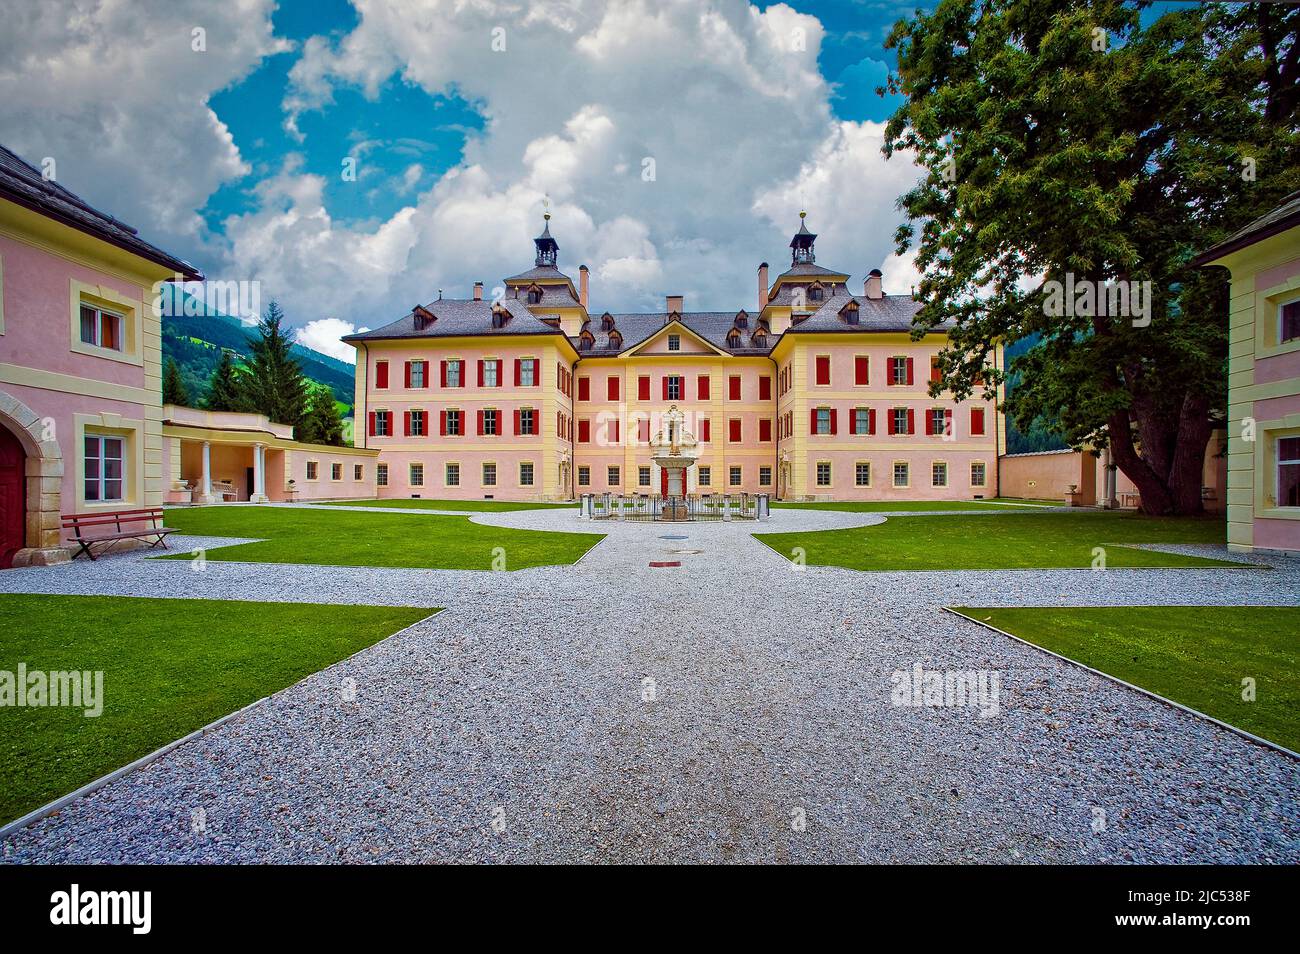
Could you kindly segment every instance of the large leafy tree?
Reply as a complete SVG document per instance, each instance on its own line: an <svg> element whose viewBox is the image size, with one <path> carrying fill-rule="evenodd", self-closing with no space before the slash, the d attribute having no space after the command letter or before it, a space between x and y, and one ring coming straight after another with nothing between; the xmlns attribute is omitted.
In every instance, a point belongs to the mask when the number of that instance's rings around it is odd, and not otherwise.
<svg viewBox="0 0 1300 954"><path fill-rule="evenodd" d="M1195 513L1201 509L1201 467L1208 438L1226 410L1227 277L1221 269L1198 270L1189 265L1193 255L1273 206L1298 185L1296 117L1297 10L1266 4L1175 8L1157 16L1144 4L1071 0L943 0L933 13L897 23L887 43L899 57L888 87L906 99L887 124L885 153L908 150L930 173L899 201L912 221L897 233L900 254L915 244L923 305L914 333L953 322L949 345L941 357L942 383L961 399L980 387L990 394L1008 372L983 370L999 344L1038 334L1043 341L1012 364L1020 381L1005 406L1022 430L1046 418L1070 445L1110 446L1116 464L1137 486L1150 513ZM1053 314L1050 282L1150 282L1149 323L1138 315Z"/></svg>
<svg viewBox="0 0 1300 954"><path fill-rule="evenodd" d="M190 397L182 379L179 368L174 359L168 358L165 366L162 384L162 403L183 406L190 406Z"/></svg>
<svg viewBox="0 0 1300 954"><path fill-rule="evenodd" d="M245 373L239 379L243 405L246 410L266 415L271 421L300 427L307 410L308 383L299 364L290 352L295 339L292 330L282 327L284 316L277 302L271 300L258 325L258 338L253 342Z"/></svg>
<svg viewBox="0 0 1300 954"><path fill-rule="evenodd" d="M244 404L236 369L230 353L223 349L219 361L210 378L205 405L209 410L231 412L243 410Z"/></svg>

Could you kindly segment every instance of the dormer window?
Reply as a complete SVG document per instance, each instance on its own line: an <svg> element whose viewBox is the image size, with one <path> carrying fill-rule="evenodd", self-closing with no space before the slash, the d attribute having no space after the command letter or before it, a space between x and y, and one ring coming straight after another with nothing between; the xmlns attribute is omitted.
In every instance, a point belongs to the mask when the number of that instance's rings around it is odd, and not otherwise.
<svg viewBox="0 0 1300 954"><path fill-rule="evenodd" d="M418 305L413 309L414 323L415 331L420 331L425 330L434 324L437 317L422 306Z"/></svg>
<svg viewBox="0 0 1300 954"><path fill-rule="evenodd" d="M739 328L748 328L748 321L747 312L741 311L736 316L734 322L735 326Z"/></svg>
<svg viewBox="0 0 1300 954"><path fill-rule="evenodd" d="M589 350L593 347L594 341L594 336L589 330L584 328L580 335L580 339L579 346L580 350Z"/></svg>
<svg viewBox="0 0 1300 954"><path fill-rule="evenodd" d="M734 327L728 332L727 339L728 347L738 347L740 342L740 331Z"/></svg>
<svg viewBox="0 0 1300 954"><path fill-rule="evenodd" d="M623 339L621 333L615 329L610 331L609 336L609 343L611 347L622 349Z"/></svg>
<svg viewBox="0 0 1300 954"><path fill-rule="evenodd" d="M601 322L601 328L605 331L609 331L613 329L615 325L614 319L609 313L605 313L602 317Z"/></svg>
<svg viewBox="0 0 1300 954"><path fill-rule="evenodd" d="M531 288L527 293L527 304L540 304L542 298L542 291L537 288Z"/></svg>
<svg viewBox="0 0 1300 954"><path fill-rule="evenodd" d="M824 288L820 285L812 285L808 291L808 300L819 302L824 300Z"/></svg>
<svg viewBox="0 0 1300 954"><path fill-rule="evenodd" d="M855 325L859 324L859 309L856 301L850 301L841 309L840 314L846 324Z"/></svg>

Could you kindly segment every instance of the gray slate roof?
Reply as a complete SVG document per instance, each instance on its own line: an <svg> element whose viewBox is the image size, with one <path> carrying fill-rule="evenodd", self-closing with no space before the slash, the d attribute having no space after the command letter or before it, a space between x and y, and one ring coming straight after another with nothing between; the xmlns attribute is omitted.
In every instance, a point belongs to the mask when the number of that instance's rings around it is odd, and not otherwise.
<svg viewBox="0 0 1300 954"><path fill-rule="evenodd" d="M1286 197L1281 204L1194 258L1193 265L1201 266L1277 233L1300 224L1300 189Z"/></svg>
<svg viewBox="0 0 1300 954"><path fill-rule="evenodd" d="M532 281L564 281L572 284L572 280L557 267L548 265L546 266L536 266L520 274L504 279L504 283L514 283L519 282L526 283Z"/></svg>
<svg viewBox="0 0 1300 954"><path fill-rule="evenodd" d="M484 300L464 299L438 299L423 306L437 318L431 327L416 330L414 311L387 325L366 332L345 336L343 341L358 341L400 338L442 337L474 335L497 336L552 334L561 335L561 330L546 323L532 313L520 302L510 301L506 306L513 317L501 329L492 326L492 302Z"/></svg>
<svg viewBox="0 0 1300 954"><path fill-rule="evenodd" d="M863 296L852 296L841 290L811 315L790 328L788 333L837 332L860 333L885 332L910 332L912 328L912 318L922 309L922 304L908 296L886 296L880 299L870 299ZM841 311L850 300L858 303L859 321L857 325L848 325L840 315ZM952 328L954 323L944 323L938 330Z"/></svg>
<svg viewBox="0 0 1300 954"><path fill-rule="evenodd" d="M629 313L611 314L623 341L621 348L610 344L608 331L601 329L603 314L593 314L587 327L595 337L593 347L584 351L579 348L579 338L570 338L582 355L597 356L609 356L633 348L643 343L664 327L668 317L666 312L651 313ZM756 315L748 312L748 327L741 330L740 346L733 348L727 346L727 332L732 328L739 310L726 312L684 312L679 317L683 325L721 350L736 355L767 355L778 336L768 333L766 345L754 345L750 338L758 324Z"/></svg>
<svg viewBox="0 0 1300 954"><path fill-rule="evenodd" d="M196 267L165 252L140 238L134 228L95 208L57 182L45 179L40 171L7 148L0 146L0 196L71 227L195 280L203 277Z"/></svg>

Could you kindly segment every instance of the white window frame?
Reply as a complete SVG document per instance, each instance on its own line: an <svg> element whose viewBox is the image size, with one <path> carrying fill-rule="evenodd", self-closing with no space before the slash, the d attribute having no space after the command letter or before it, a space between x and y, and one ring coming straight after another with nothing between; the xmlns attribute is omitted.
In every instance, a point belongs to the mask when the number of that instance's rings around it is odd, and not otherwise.
<svg viewBox="0 0 1300 954"><path fill-rule="evenodd" d="M1291 338L1283 338L1283 309L1289 305L1300 305L1300 296L1294 296L1277 302L1277 312L1276 335L1278 345L1286 345L1296 342L1300 342L1300 334Z"/></svg>
<svg viewBox="0 0 1300 954"><path fill-rule="evenodd" d="M871 463L868 461L857 461L855 464L855 486L862 487L871 487ZM862 472L862 468L866 468L866 477L865 481L861 479Z"/></svg>
<svg viewBox="0 0 1300 954"><path fill-rule="evenodd" d="M125 314L82 300L79 304L79 315L83 323L79 330L79 339L82 344L122 354L125 350L124 338L127 318ZM116 345L103 345L103 327L105 317L115 320L115 335ZM80 311L90 311L93 316L93 340L87 341L84 337L84 316Z"/></svg>
<svg viewBox="0 0 1300 954"><path fill-rule="evenodd" d="M932 461L931 470L931 486L934 488L947 488L949 485L949 473L947 461ZM942 483L936 481L936 477L941 467L943 479Z"/></svg>
<svg viewBox="0 0 1300 954"><path fill-rule="evenodd" d="M984 461L970 461L970 487L986 488L987 484L987 463ZM981 482L975 483L975 467L981 468Z"/></svg>
<svg viewBox="0 0 1300 954"><path fill-rule="evenodd" d="M829 487L833 486L833 469L830 461L817 461L815 464L815 486L820 487Z"/></svg>
<svg viewBox="0 0 1300 954"><path fill-rule="evenodd" d="M444 466L444 485L448 487L460 487L460 464L457 462L446 462Z"/></svg>
<svg viewBox="0 0 1300 954"><path fill-rule="evenodd" d="M1281 490L1282 482L1281 470L1283 466L1300 466L1300 435L1292 434L1276 438L1274 442L1274 501L1277 508L1289 511L1299 508L1283 503ZM1297 440L1297 457L1282 459L1282 442L1288 440Z"/></svg>
<svg viewBox="0 0 1300 954"><path fill-rule="evenodd" d="M535 485L535 466L533 462L529 461L521 461L519 464L519 483L521 487L531 487ZM524 480L525 474L526 467L528 479Z"/></svg>
<svg viewBox="0 0 1300 954"><path fill-rule="evenodd" d="M384 487L388 486L388 463L378 463L376 467L376 487Z"/></svg>
<svg viewBox="0 0 1300 954"><path fill-rule="evenodd" d="M910 462L906 461L894 461L891 469L892 473L892 486L896 488L906 488L910 487ZM900 466L903 470L904 481L901 484L898 479Z"/></svg>
<svg viewBox="0 0 1300 954"><path fill-rule="evenodd" d="M667 350L671 352L679 352L681 349L681 342L679 334L669 334L667 337Z"/></svg>
<svg viewBox="0 0 1300 954"><path fill-rule="evenodd" d="M484 487L496 487L498 484L498 479L497 466L495 462L483 462L481 469L481 485Z"/></svg>
<svg viewBox="0 0 1300 954"><path fill-rule="evenodd" d="M83 472L83 499L90 504L116 503L129 499L128 466L128 437L118 434L85 433L82 440ZM109 461L117 461L119 476L115 479L106 475ZM106 454L108 442L117 442L118 456L113 457ZM108 496L107 486L110 482L117 482L117 496ZM87 444L91 441L96 442L96 452L93 458L87 452ZM93 460L96 476L90 476L90 466ZM92 483L95 489L95 497L88 492Z"/></svg>
<svg viewBox="0 0 1300 954"><path fill-rule="evenodd" d="M408 462L408 486L413 487L424 487L424 466L422 462Z"/></svg>

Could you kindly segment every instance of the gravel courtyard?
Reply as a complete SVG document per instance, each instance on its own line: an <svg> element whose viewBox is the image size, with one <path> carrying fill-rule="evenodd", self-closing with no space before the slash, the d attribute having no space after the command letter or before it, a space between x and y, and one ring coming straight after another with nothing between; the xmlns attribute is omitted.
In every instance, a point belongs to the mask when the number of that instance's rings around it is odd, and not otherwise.
<svg viewBox="0 0 1300 954"><path fill-rule="evenodd" d="M10 862L293 862L581 861L1005 862L1300 862L1300 762L946 613L945 605L1300 605L1300 561L1278 560L1275 569L984 571L896 574L793 567L749 533L825 529L878 523L880 514L778 509L767 524L589 524L569 510L474 514L477 522L530 529L603 530L610 536L575 565L503 573L150 561L137 554L0 573L0 591L444 606L446 611L292 686L224 726L9 838L2 854ZM1000 676L999 712L984 719L971 708L909 708L891 704L891 673L919 664L930 670L995 670ZM173 537L182 549L231 542ZM680 569L647 566L680 559Z"/></svg>

